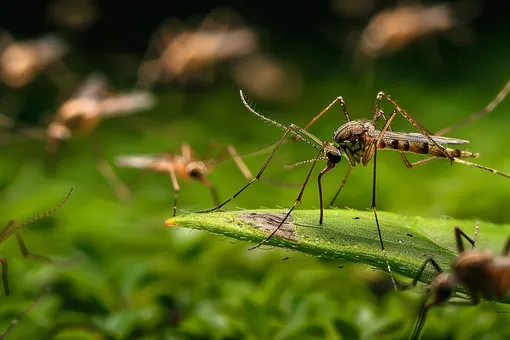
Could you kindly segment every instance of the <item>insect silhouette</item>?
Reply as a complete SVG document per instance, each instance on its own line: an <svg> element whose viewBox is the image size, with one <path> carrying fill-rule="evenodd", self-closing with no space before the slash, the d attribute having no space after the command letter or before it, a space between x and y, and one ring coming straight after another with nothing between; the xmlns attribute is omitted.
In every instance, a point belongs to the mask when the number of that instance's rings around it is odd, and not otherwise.
<svg viewBox="0 0 510 340"><path fill-rule="evenodd" d="M383 92L378 93L374 109L374 115L372 120L364 119L352 120L342 97L337 98L307 124L305 128L292 124L287 127L268 118L255 111L248 103L242 91L240 91L242 102L249 111L261 119L285 130L256 176L230 198L214 208L199 212L209 212L219 209L232 200L261 177L271 159L290 133L294 135L319 151L315 158L296 199L279 226L260 243L250 249L256 248L267 242L279 229L300 201L316 164L320 160L325 160L327 164L317 177L320 208L319 224L323 224L323 212L324 208L322 186L322 177L334 168L341 160L343 154L348 160L350 165L334 198L330 205L332 205L346 182L352 168L359 164L366 166L373 157L372 194L372 200L371 205L374 215L381 249L387 265L388 271L396 288L390 265L387 259L376 208L376 170L377 150L395 150L399 152L405 164L409 168L424 164L435 159L446 159L450 161L475 167L492 172L510 179L508 174L480 165L466 161L462 158L476 158L479 154L451 148L444 145L461 145L469 142L464 140L439 136L435 136L395 102L392 98ZM322 141L306 130L336 103L340 103L347 122L340 126L334 133L334 143ZM411 133L393 132L390 124L399 113L405 118L421 133ZM409 162L405 153L411 153L429 155L430 157L414 163ZM387 117L380 106L383 99L388 100L395 107L391 114ZM382 118L386 121L381 130L377 130L376 124ZM503 100L497 95L498 101Z"/></svg>
<svg viewBox="0 0 510 340"><path fill-rule="evenodd" d="M178 178L182 180L197 180L210 190L214 204L218 205L219 201L217 191L215 187L207 177L207 174L222 161L221 157L226 153L232 158L246 179L250 180L254 177L240 156L232 145L226 145L220 153L218 157L207 160L201 160L198 156L191 148L189 144L184 143L181 147L181 154L168 152L168 153L149 155L128 155L117 157L116 162L117 166L146 169L150 171L168 173L171 179L174 191L173 217L176 215L178 198L180 190Z"/></svg>
<svg viewBox="0 0 510 340"><path fill-rule="evenodd" d="M184 23L176 19L167 20L154 34L150 42L145 60L140 66L138 72L138 85L145 87L160 83L178 82L182 84L197 82L212 82L215 78L215 66L227 62L232 62L253 54L259 49L258 41L254 32L243 23L239 15L233 11L226 8L219 8L214 10L206 16L198 27L189 27Z"/></svg>
<svg viewBox="0 0 510 340"><path fill-rule="evenodd" d="M499 256L488 250L477 250L465 251L462 238L466 239L474 248L479 225L477 224L474 235L471 239L456 225L455 233L458 255L451 265L451 274L445 273L433 258L427 258L409 287L415 287L426 267L429 262L438 273L428 286L428 291L422 307L416 324L410 339L418 339L425 322L428 311L433 307L447 302L452 297L456 284L464 287L472 301L459 301L455 304L472 305L477 305L481 298L500 301L510 293L510 237L508 237L503 249L502 255ZM426 304L431 294L433 296L432 301Z"/></svg>
<svg viewBox="0 0 510 340"><path fill-rule="evenodd" d="M13 37L7 32L0 32L0 79L7 85L14 88L19 88L24 86L31 82L42 72L46 70L48 66L60 60L69 50L68 46L63 40L56 36L50 35L35 40L21 41L15 41ZM48 72L46 72L50 79L58 83L57 79Z"/></svg>
<svg viewBox="0 0 510 340"><path fill-rule="evenodd" d="M20 250L25 258L30 257L48 263L54 263L54 261L47 257L31 253L26 246L21 235L21 229L30 224L43 219L53 214L63 206L68 200L73 191L73 187L64 199L59 205L52 209L28 220L22 223L19 222L15 219L10 220L5 226L0 234L0 244L4 242L11 235L15 234ZM4 291L6 296L10 294L8 279L8 269L7 260L0 256L0 262L2 269L2 280L4 287Z"/></svg>
<svg viewBox="0 0 510 340"><path fill-rule="evenodd" d="M141 110L147 110L152 108L156 102L155 96L150 92L144 90L116 93L111 90L106 79L99 74L92 74L86 78L71 97L60 106L46 130L47 138L47 154L50 158L49 166L54 166L56 162L54 160L62 143L70 139L74 132L90 132L94 130L101 120L105 118L122 116L134 114ZM109 163L97 155L97 168L121 200L127 200L130 196L130 191L118 178ZM92 140L98 155L101 149L98 136Z"/></svg>

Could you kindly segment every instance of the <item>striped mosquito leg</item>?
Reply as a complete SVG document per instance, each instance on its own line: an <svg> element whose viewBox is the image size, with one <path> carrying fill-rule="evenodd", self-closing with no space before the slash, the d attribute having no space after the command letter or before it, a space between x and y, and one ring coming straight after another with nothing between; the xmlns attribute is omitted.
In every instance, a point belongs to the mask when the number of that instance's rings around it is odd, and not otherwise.
<svg viewBox="0 0 510 340"><path fill-rule="evenodd" d="M470 166L485 170L499 175L510 179L510 175L495 169L484 166L474 163L466 161L462 159L454 158L453 160L454 162Z"/></svg>
<svg viewBox="0 0 510 340"><path fill-rule="evenodd" d="M350 165L343 179L339 188L335 194L333 198L328 206L328 208L332 207L334 203L339 195L347 180L354 166Z"/></svg>
<svg viewBox="0 0 510 340"><path fill-rule="evenodd" d="M172 182L174 193L173 215L174 218L176 215L177 205L180 188L175 171L172 165L170 164L168 168L168 171Z"/></svg>

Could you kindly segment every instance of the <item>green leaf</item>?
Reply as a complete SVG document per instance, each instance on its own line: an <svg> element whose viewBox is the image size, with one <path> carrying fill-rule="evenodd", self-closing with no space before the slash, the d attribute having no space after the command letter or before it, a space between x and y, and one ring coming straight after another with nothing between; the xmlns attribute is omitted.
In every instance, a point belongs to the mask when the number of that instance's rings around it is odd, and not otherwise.
<svg viewBox="0 0 510 340"><path fill-rule="evenodd" d="M324 211L324 224L318 225L319 212L315 210L296 210L280 229L266 244L283 248L296 250L324 258L362 263L386 270L386 264L381 250L373 213L369 211L333 209ZM456 247L454 237L454 226L458 225L469 235L474 232L476 220L428 219L420 217L407 217L385 212L378 212L379 221L388 259L393 271L408 277L414 277L427 257L433 257L445 270L449 270L449 265L456 255ZM284 216L282 210L243 210L245 211L219 212L181 215L167 220L166 226L179 226L204 230L242 240L260 242L276 227ZM491 249L500 254L504 243L510 232L510 225L496 225L481 221L479 233L476 240L478 249ZM428 282L436 274L431 267L427 269L422 277L422 282Z"/></svg>

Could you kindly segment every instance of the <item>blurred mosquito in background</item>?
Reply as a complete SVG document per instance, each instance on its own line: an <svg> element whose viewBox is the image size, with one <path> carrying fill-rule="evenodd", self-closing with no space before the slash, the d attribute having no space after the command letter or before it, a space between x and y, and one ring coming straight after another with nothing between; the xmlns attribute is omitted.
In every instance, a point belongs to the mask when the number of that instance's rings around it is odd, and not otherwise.
<svg viewBox="0 0 510 340"><path fill-rule="evenodd" d="M70 139L74 132L90 132L95 129L98 124L102 119L106 118L130 115L143 110L149 110L156 104L155 96L150 92L143 90L136 90L128 92L115 92L110 88L106 79L101 74L92 74L85 79L72 96L61 105L53 117L46 131L47 137L47 152L52 158L56 155L61 143ZM119 198L123 200L130 198L130 193L127 187L120 181L111 167L101 156L97 163L98 169L113 188ZM93 140L96 145L96 149L100 151L99 142L97 135Z"/></svg>
<svg viewBox="0 0 510 340"><path fill-rule="evenodd" d="M459 227L455 226L455 233L458 255L451 265L451 274L444 273L438 263L432 258L427 259L408 288L415 287L420 279L426 267L430 263L438 274L427 287L427 295L421 307L417 322L410 339L419 339L428 311L433 307L447 302L453 295L456 285L462 285L466 290L472 301L457 301L449 303L460 305L476 305L480 302L480 298L496 301L500 301L510 294L510 237L506 240L501 257L488 250L477 250L465 251L462 238L466 239L475 249L475 240L479 227L478 223L473 237L469 238ZM426 304L431 294L433 297L432 301Z"/></svg>
<svg viewBox="0 0 510 340"><path fill-rule="evenodd" d="M214 168L224 161L233 160L245 178L249 181L254 177L236 150L232 145L227 145L222 148L216 157L203 160L193 151L189 144L184 143L181 147L181 154L169 152L161 154L129 155L120 156L116 158L115 163L120 167L127 167L143 169L149 171L165 173L169 174L172 182L174 193L173 216L176 216L178 198L180 190L179 180L187 181L192 180L198 181L210 190L211 196L214 204L218 206L220 202L216 188L207 176ZM253 155L263 152L269 148L264 146L264 148L249 152L243 153L242 156ZM291 184L279 183L269 180L264 181L270 184L284 186L296 186ZM213 143L216 149L218 143Z"/></svg>
<svg viewBox="0 0 510 340"><path fill-rule="evenodd" d="M184 84L194 81L205 82L212 82L215 77L214 68L217 64L235 60L252 54L259 49L257 38L253 31L243 24L238 14L231 10L223 8L213 11L205 17L200 25L196 28L191 28L179 20L175 19L167 20L155 33L149 44L144 63L140 64L138 86L150 86L156 83L166 83L174 81Z"/></svg>
<svg viewBox="0 0 510 340"><path fill-rule="evenodd" d="M50 66L63 68L63 64L59 63L61 59L69 50L67 43L56 35L48 35L38 39L23 41L15 41L13 37L5 30L0 33L0 80L5 84L14 88L20 88L32 82L40 73L44 73L48 78L59 86L64 84L65 79L61 78L64 74L57 69L50 69Z"/></svg>
<svg viewBox="0 0 510 340"><path fill-rule="evenodd" d="M381 249L386 260L387 267L395 288L397 287L387 258L377 215L376 202L376 170L377 150L395 150L399 152L405 164L409 168L424 164L435 159L446 159L450 161L476 167L509 178L508 174L480 165L466 161L462 158L476 158L479 154L471 152L450 148L444 145L463 145L469 141L434 135L403 109L388 95L383 92L378 93L374 109L374 115L372 119L364 119L352 120L342 97L337 98L307 124L304 129L292 124L287 127L268 118L258 113L249 105L242 91L241 98L246 108L257 117L278 127L285 131L266 160L256 176L230 198L214 208L199 212L209 212L219 209L232 200L261 177L267 166L279 147L286 139L290 133L320 151L313 160L307 161L312 164L295 202L280 223L263 241L250 249L257 248L268 241L280 228L302 198L305 188L318 161L323 159L327 162L326 167L317 176L320 207L320 214L319 223L323 224L323 211L322 176L333 169L341 160L343 154L349 161L350 165L334 198L332 204L345 184L352 168L359 164L366 166L373 157L372 200L371 207L374 214ZM334 134L334 143L326 142L305 131L336 103L340 103L347 122L339 127ZM399 113L420 132L417 133L392 132L391 123ZM411 164L404 153L412 153L426 155L430 157ZM392 113L387 117L380 105L384 98L394 106ZM505 97L501 93L488 105L492 109ZM385 124L381 130L377 130L376 124L383 117ZM501 91L505 93L507 86Z"/></svg>
<svg viewBox="0 0 510 340"><path fill-rule="evenodd" d="M474 35L468 24L481 14L481 3L476 1L466 1L458 3L444 3L432 5L425 5L418 3L402 2L395 7L384 9L378 12L374 12L376 7L374 1L361 1L357 7L344 0L334 0L332 7L340 16L347 17L355 15L366 18L367 24L362 30L352 29L345 39L347 46L354 46L353 63L354 68L361 70L373 81L376 60L397 53L417 41L424 46L424 55L431 68L436 70L440 68L443 62L437 43L433 38L440 35L457 45L465 45L473 40ZM366 16L371 13L375 13L370 17Z"/></svg>

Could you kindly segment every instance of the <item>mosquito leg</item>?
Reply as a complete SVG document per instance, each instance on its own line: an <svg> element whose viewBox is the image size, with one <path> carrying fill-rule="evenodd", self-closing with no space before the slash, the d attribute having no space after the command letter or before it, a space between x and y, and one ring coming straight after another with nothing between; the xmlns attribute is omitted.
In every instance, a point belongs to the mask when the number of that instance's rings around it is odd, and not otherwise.
<svg viewBox="0 0 510 340"><path fill-rule="evenodd" d="M506 242L503 250L503 254L504 256L508 256L510 252L510 237L509 237Z"/></svg>
<svg viewBox="0 0 510 340"><path fill-rule="evenodd" d="M281 227L285 222L299 202L301 202L302 197L307 184L308 184L309 180L317 162L321 157L323 153L323 149L328 144L325 144L318 154L309 171L300 191L294 203L280 223L264 240L257 245L250 248L249 250L255 249L259 247L271 239L271 238ZM285 133L283 137L285 137Z"/></svg>
<svg viewBox="0 0 510 340"><path fill-rule="evenodd" d="M506 178L510 178L510 175L495 169L491 168L481 165L463 160L464 159L453 158L452 161L458 163L474 167L481 169L497 174Z"/></svg>
<svg viewBox="0 0 510 340"><path fill-rule="evenodd" d="M168 168L169 174L172 182L174 193L174 198L173 213L173 217L175 217L176 216L177 204L180 188L173 166L170 165Z"/></svg>
<svg viewBox="0 0 510 340"><path fill-rule="evenodd" d="M188 162L192 161L192 153L190 145L186 143L183 143L181 146L181 154L184 161Z"/></svg>
<svg viewBox="0 0 510 340"><path fill-rule="evenodd" d="M331 107L337 103L340 103L341 106L344 114L347 121L351 121L351 118L346 105L345 102L341 96L340 96L335 99L322 111L309 122L303 129L306 130L312 125L321 117L327 112L331 109Z"/></svg>
<svg viewBox="0 0 510 340"><path fill-rule="evenodd" d="M48 290L44 290L27 308L14 319L2 334L0 334L0 340L4 339L13 327L14 327L20 322L22 318L24 318L27 314L34 306L38 304L38 303L48 292Z"/></svg>
<svg viewBox="0 0 510 340"><path fill-rule="evenodd" d="M236 164L243 175L247 180L251 180L253 177L252 173L250 171L242 159L238 154L234 147L232 145L228 145L227 144L226 149Z"/></svg>
<svg viewBox="0 0 510 340"><path fill-rule="evenodd" d="M455 226L455 235L458 253L460 254L464 252L464 247L461 236L462 237L463 237L471 244L474 249L475 245L474 238L471 238L457 226ZM476 233L475 231L475 236L476 236L477 231Z"/></svg>
<svg viewBox="0 0 510 340"><path fill-rule="evenodd" d="M350 165L345 175L339 188L335 194L333 198L328 206L328 208L332 207L334 203L339 195L347 180L354 166Z"/></svg>
<svg viewBox="0 0 510 340"><path fill-rule="evenodd" d="M494 110L497 105L507 96L510 91L510 79L502 89L491 102L481 110L476 113L457 123L453 125L439 131L434 135L440 136L448 133L455 129L477 120L481 118L489 113Z"/></svg>
<svg viewBox="0 0 510 340"><path fill-rule="evenodd" d="M319 223L321 226L323 222L324 208L323 200L322 185L322 176L331 170L335 167L335 163L328 162L326 167L319 173L318 178L318 187L320 203L320 216Z"/></svg>
<svg viewBox="0 0 510 340"><path fill-rule="evenodd" d="M237 192L232 196L222 203L215 207L211 209L199 211L198 213L202 213L211 212L222 208L226 204L230 202L230 201L234 199L242 192L261 177L265 170L268 164L271 160L275 154L279 147L283 142L288 134L295 130L301 129L293 124L291 124L285 131L281 138L278 141L268 157L259 171L257 175L253 178L244 186Z"/></svg>
<svg viewBox="0 0 510 340"><path fill-rule="evenodd" d="M379 223L377 214L376 201L376 177L377 151L375 147L374 151L373 168L372 196L372 202L371 207L373 211L376 223L378 235L381 247L381 250L387 266L388 273L396 291L397 289L397 285L392 273L391 268L386 253L384 245L381 231Z"/></svg>
<svg viewBox="0 0 510 340"><path fill-rule="evenodd" d="M106 160L102 159L98 159L96 163L97 169L110 185L113 189L116 195L120 200L125 201L129 200L131 196L131 192L127 186L120 180L116 173L111 166Z"/></svg>
<svg viewBox="0 0 510 340"><path fill-rule="evenodd" d="M94 151L97 159L96 164L97 169L113 189L116 195L120 200L125 201L129 200L131 196L131 193L128 187L121 181L112 167L102 156L101 148L101 144L96 137L93 141Z"/></svg>
<svg viewBox="0 0 510 340"><path fill-rule="evenodd" d="M2 281L4 286L4 290L5 296L11 295L10 294L10 292L8 282L8 266L6 258L0 257L0 261L2 269Z"/></svg>
<svg viewBox="0 0 510 340"><path fill-rule="evenodd" d="M442 273L443 271L436 261L432 258L430 257L425 260L423 264L420 268L412 282L410 283L408 287L404 288L404 290L409 289L416 286L418 281L420 281L422 275L428 263L430 263L438 273Z"/></svg>
<svg viewBox="0 0 510 340"><path fill-rule="evenodd" d="M202 176L200 179L201 182L210 190L211 196L213 200L213 204L217 205L221 204L220 203L218 196L217 191L215 187L206 177Z"/></svg>

